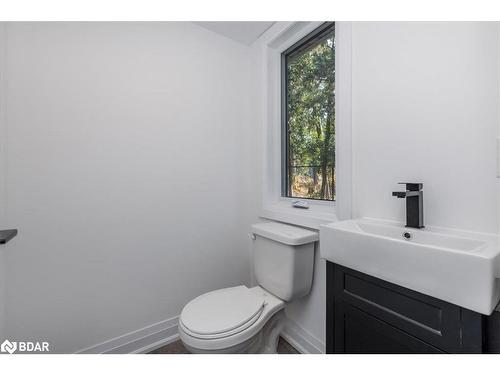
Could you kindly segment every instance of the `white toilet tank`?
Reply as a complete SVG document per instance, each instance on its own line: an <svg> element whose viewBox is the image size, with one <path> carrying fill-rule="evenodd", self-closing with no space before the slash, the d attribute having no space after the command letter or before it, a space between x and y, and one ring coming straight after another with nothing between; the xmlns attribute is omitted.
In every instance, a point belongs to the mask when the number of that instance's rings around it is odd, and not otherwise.
<svg viewBox="0 0 500 375"><path fill-rule="evenodd" d="M290 225L274 222L252 224L252 231L255 237L253 242L254 260L254 271L258 284L282 300L287 301L307 295L310 290L312 283L314 263L314 243L320 239L317 232Z"/></svg>

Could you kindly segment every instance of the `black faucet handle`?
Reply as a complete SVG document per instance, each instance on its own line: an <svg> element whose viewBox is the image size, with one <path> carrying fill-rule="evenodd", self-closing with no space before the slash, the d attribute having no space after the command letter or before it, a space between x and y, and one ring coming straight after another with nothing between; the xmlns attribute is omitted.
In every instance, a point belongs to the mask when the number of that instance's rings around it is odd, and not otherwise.
<svg viewBox="0 0 500 375"><path fill-rule="evenodd" d="M397 183L400 184L406 185L406 190L409 191L419 191L423 189L423 183L414 183L402 182Z"/></svg>
<svg viewBox="0 0 500 375"><path fill-rule="evenodd" d="M392 192L392 196L399 198L406 198L406 192Z"/></svg>

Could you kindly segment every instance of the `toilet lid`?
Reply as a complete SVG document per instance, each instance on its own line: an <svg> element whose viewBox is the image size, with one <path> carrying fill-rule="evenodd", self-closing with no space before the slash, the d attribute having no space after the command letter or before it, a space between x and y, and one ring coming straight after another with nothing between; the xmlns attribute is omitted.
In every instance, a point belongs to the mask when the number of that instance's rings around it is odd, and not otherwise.
<svg viewBox="0 0 500 375"><path fill-rule="evenodd" d="M194 299L185 306L181 314L181 323L193 333L201 335L212 335L232 331L244 325L262 313L265 303L263 297L250 292L246 286L239 286L237 287L221 289L204 294Z"/></svg>

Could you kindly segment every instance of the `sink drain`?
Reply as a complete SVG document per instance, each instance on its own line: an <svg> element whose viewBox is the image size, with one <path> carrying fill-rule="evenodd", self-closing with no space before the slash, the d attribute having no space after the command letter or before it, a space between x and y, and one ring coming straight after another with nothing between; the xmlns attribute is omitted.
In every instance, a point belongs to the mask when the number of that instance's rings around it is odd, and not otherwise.
<svg viewBox="0 0 500 375"><path fill-rule="evenodd" d="M410 240L412 236L410 232L404 232L402 235L405 240Z"/></svg>

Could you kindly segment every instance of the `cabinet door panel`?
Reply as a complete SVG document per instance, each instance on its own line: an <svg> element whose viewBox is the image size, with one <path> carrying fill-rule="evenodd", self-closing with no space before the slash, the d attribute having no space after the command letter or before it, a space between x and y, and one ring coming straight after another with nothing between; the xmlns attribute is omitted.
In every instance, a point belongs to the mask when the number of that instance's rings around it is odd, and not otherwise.
<svg viewBox="0 0 500 375"><path fill-rule="evenodd" d="M428 354L444 352L376 318L365 312L347 304L341 303L336 305L336 314L341 322L338 326L339 339L336 346L337 353L368 354L403 354L424 353Z"/></svg>
<svg viewBox="0 0 500 375"><path fill-rule="evenodd" d="M357 310L347 310L353 313L358 321L362 316L371 323L362 325L369 334L367 340L375 334L371 325L374 324L380 333L385 326L390 333L391 327L408 336L432 347L450 353L479 353L484 352L485 348L484 332L485 328L485 317L479 314L449 303L385 281L339 265L327 262L327 319L334 321L335 330L331 324L327 324L327 352L337 352L338 345L355 350L355 346L347 345L349 338L340 337L339 329L348 334L357 330L357 335L364 335L350 320L350 316L346 314L346 307L342 307L342 313L338 310L338 306L350 306ZM400 341L406 336L398 336ZM382 343L388 338L380 338ZM350 327L348 332L345 327ZM408 353L414 353L409 349ZM373 350L378 348L374 345Z"/></svg>

